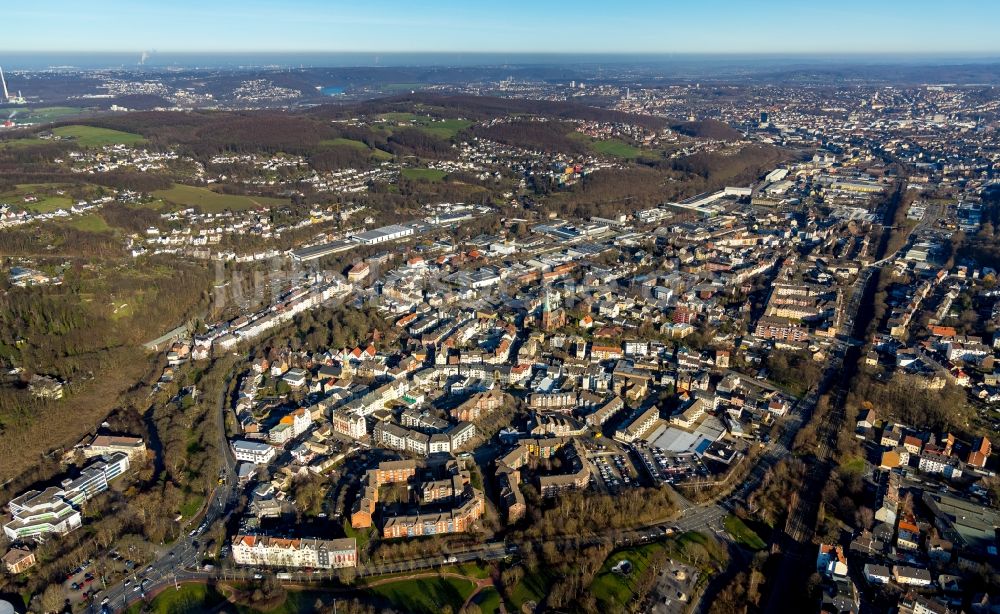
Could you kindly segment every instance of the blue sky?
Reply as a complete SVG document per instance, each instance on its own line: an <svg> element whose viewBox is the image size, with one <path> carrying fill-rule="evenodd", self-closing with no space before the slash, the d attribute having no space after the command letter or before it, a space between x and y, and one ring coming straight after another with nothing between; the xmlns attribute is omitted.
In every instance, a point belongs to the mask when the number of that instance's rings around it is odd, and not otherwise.
<svg viewBox="0 0 1000 614"><path fill-rule="evenodd" d="M0 50L16 51L338 51L678 53L944 53L992 54L1000 52L1000 3L995 0L837 0L813 3L808 0L575 1L471 0L365 0L357 3L332 0L41 0L37 2L16 2L2 10Z"/></svg>

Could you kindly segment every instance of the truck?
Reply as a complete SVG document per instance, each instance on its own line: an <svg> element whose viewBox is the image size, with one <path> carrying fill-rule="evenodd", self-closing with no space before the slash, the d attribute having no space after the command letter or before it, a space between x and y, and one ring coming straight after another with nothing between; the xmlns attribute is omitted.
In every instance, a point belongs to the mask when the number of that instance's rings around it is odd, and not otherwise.
<svg viewBox="0 0 1000 614"><path fill-rule="evenodd" d="M292 578L292 574L290 573L285 572L281 572L276 574L276 578L279 580L291 580Z"/></svg>

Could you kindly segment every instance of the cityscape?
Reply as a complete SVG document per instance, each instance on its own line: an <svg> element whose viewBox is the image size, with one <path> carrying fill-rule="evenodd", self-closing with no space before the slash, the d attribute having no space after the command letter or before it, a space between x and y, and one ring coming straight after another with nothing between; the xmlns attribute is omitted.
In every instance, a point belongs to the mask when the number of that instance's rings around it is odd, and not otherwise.
<svg viewBox="0 0 1000 614"><path fill-rule="evenodd" d="M848 38L870 58L733 37L725 54L644 44L647 27L572 15L564 26L580 34L603 27L618 45L567 46L566 32L536 46L492 48L502 42L478 7L433 24L391 2L340 12L297 0L316 19L397 32L381 11L394 4L421 31L372 57L358 33L345 34L344 47L313 47L314 25L251 7L233 23L275 19L275 39L251 46L220 33L217 45L162 44L159 31L195 7L164 8L162 25L143 24L149 48L135 51L131 32L109 46L70 48L38 41L7 53L0 44L0 613L382 612L652 612L658 614L805 613L1000 613L1000 51L959 41L918 55L890 34L882 46L865 44L867 26ZM547 25L497 18L497 32L533 38ZM952 21L969 6L942 7L941 33L966 32ZM95 8L116 26L136 17L112 16L114 1ZM470 30L482 33L482 51L464 55ZM301 41L280 39L297 23Z"/></svg>

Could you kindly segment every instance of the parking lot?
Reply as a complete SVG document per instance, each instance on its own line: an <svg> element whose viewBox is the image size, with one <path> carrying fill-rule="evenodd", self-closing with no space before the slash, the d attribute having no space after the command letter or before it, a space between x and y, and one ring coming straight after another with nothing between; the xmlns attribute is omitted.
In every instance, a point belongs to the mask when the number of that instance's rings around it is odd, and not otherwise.
<svg viewBox="0 0 1000 614"><path fill-rule="evenodd" d="M592 456L591 460L604 485L608 492L615 493L620 492L622 489L638 485L636 470L625 453L608 452Z"/></svg>
<svg viewBox="0 0 1000 614"><path fill-rule="evenodd" d="M641 460L646 470L656 485L681 483L687 481L707 478L711 473L696 454L690 453L677 454L665 451L657 447L634 447L635 452Z"/></svg>

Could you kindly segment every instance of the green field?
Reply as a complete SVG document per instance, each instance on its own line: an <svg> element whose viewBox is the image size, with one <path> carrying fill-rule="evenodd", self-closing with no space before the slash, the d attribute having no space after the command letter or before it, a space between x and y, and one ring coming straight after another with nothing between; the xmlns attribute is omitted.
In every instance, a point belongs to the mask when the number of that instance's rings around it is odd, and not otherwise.
<svg viewBox="0 0 1000 614"><path fill-rule="evenodd" d="M31 137L29 138L23 138L6 140L0 141L0 149L4 149L8 148L12 149L17 148L23 148L43 145L50 142L39 138Z"/></svg>
<svg viewBox="0 0 1000 614"><path fill-rule="evenodd" d="M607 140L596 139L579 132L573 132L569 136L575 140L586 143L594 153L604 155L630 160L655 155L655 152L641 149L619 139L605 139Z"/></svg>
<svg viewBox="0 0 1000 614"><path fill-rule="evenodd" d="M733 515L728 515L723 522L725 530L740 544L752 550L763 550L767 545L757 534L740 519Z"/></svg>
<svg viewBox="0 0 1000 614"><path fill-rule="evenodd" d="M107 223L100 215L93 213L89 213L84 215L71 217L65 221L65 224L82 231L91 232L103 232L110 231L111 227Z"/></svg>
<svg viewBox="0 0 1000 614"><path fill-rule="evenodd" d="M500 612L501 604L501 598L498 592L495 588L489 587L482 590L473 598L473 602L480 607L482 614L493 614Z"/></svg>
<svg viewBox="0 0 1000 614"><path fill-rule="evenodd" d="M367 151L375 158L381 160L391 159L393 157L391 153L385 151L377 148L369 148L368 145L361 141L345 138L337 138L333 139L325 139L320 141L320 146L335 147L348 147L356 149L360 151Z"/></svg>
<svg viewBox="0 0 1000 614"><path fill-rule="evenodd" d="M415 127L433 136L443 139L450 139L463 130L471 126L473 122L469 120L459 119L449 119L437 120L429 116L402 112L393 112L379 115L381 119L402 124L411 124Z"/></svg>
<svg viewBox="0 0 1000 614"><path fill-rule="evenodd" d="M332 139L325 139L320 141L318 145L334 147L338 146L348 146L360 150L367 150L370 148L364 142L352 139L344 138L336 138Z"/></svg>
<svg viewBox="0 0 1000 614"><path fill-rule="evenodd" d="M6 203L22 209L36 213L49 213L61 209L67 209L73 205L74 201L68 196L55 193L67 189L67 185L54 183L52 184L20 184L16 186L15 190L0 194L0 203ZM30 203L25 203L23 198L30 195L37 197L39 201Z"/></svg>
<svg viewBox="0 0 1000 614"><path fill-rule="evenodd" d="M224 194L218 193L206 188L179 184L175 184L172 188L153 192L153 196L183 207L198 207L204 212L220 212L228 210L235 211L288 204L287 200L278 198Z"/></svg>
<svg viewBox="0 0 1000 614"><path fill-rule="evenodd" d="M53 134L65 139L71 139L82 147L95 147L118 144L131 145L144 143L145 139L141 136L136 134L109 129L82 125L60 126L52 130Z"/></svg>
<svg viewBox="0 0 1000 614"><path fill-rule="evenodd" d="M530 601L541 603L547 595L550 587L555 580L552 570L548 568L540 567L536 569L526 569L523 579L511 588L510 599L516 611L520 611L524 604Z"/></svg>
<svg viewBox="0 0 1000 614"><path fill-rule="evenodd" d="M633 146L623 141L615 139L609 140L598 140L591 144L592 149L598 153L626 159L635 159L647 154L648 152Z"/></svg>
<svg viewBox="0 0 1000 614"><path fill-rule="evenodd" d="M414 90L418 90L427 86L427 84L419 83L391 83L380 86L381 91L394 92Z"/></svg>
<svg viewBox="0 0 1000 614"><path fill-rule="evenodd" d="M194 614L211 610L223 603L226 599L218 591L204 584L183 584L178 591L172 588L165 589L153 599L148 610L156 614ZM146 611L141 602L132 606L128 610L129 614L137 614Z"/></svg>
<svg viewBox="0 0 1000 614"><path fill-rule="evenodd" d="M8 115L14 111L14 121L30 122L35 124L52 122L58 119L80 114L85 110L79 107L42 107L38 108L22 107L4 109L4 113Z"/></svg>
<svg viewBox="0 0 1000 614"><path fill-rule="evenodd" d="M469 580L447 577L435 577L403 580L369 588L368 591L389 601L396 608L407 612L437 614L447 605L455 612L459 610L474 589L474 584Z"/></svg>
<svg viewBox="0 0 1000 614"><path fill-rule="evenodd" d="M436 182L440 182L447 176L447 172L436 169L416 168L404 168L400 171L404 178L416 181Z"/></svg>
<svg viewBox="0 0 1000 614"><path fill-rule="evenodd" d="M663 550L663 544L653 543L639 547L618 551L608 557L592 583L589 590L607 609L618 610L624 609L634 596L635 590L635 581L640 577L650 564L654 553ZM632 566L631 572L626 576L611 571L621 560L627 560L631 562Z"/></svg>

